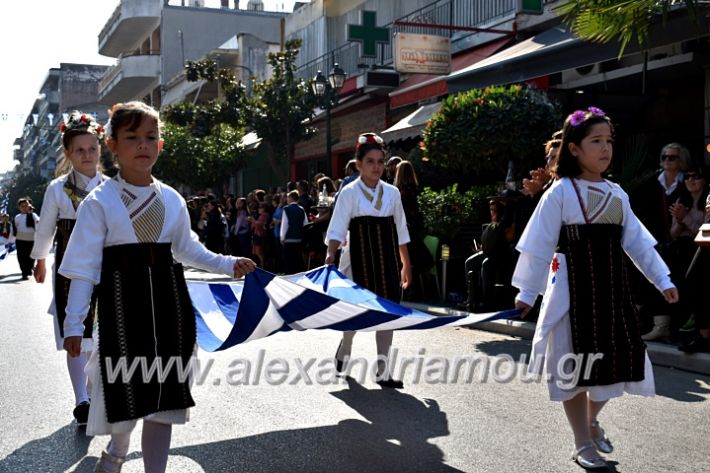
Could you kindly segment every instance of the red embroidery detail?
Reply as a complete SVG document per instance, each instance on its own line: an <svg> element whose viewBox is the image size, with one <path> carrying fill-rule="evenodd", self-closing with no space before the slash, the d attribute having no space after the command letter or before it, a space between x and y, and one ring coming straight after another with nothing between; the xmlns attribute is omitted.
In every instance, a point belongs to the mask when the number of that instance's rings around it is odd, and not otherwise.
<svg viewBox="0 0 710 473"><path fill-rule="evenodd" d="M553 259L551 265L552 272L555 273L558 271L560 265L558 260L557 257L553 257Z"/></svg>

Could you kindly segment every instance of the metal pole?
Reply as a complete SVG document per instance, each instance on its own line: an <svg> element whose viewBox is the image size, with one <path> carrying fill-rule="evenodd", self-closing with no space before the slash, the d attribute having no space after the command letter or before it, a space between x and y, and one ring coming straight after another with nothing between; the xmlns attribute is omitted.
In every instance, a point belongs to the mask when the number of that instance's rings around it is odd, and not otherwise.
<svg viewBox="0 0 710 473"><path fill-rule="evenodd" d="M447 259L443 259L442 262L442 302L446 302L447 286Z"/></svg>
<svg viewBox="0 0 710 473"><path fill-rule="evenodd" d="M326 176L331 177L331 152L332 154L331 145L331 118L330 109L331 111L330 94L328 90L326 100L326 165L325 172Z"/></svg>

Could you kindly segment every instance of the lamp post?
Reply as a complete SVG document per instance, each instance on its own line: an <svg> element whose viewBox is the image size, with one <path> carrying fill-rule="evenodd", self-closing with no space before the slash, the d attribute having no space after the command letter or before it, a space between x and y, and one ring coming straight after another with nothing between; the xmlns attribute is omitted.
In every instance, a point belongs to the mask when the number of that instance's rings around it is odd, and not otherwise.
<svg viewBox="0 0 710 473"><path fill-rule="evenodd" d="M320 70L317 71L317 75L313 78L312 89L314 94L319 100L325 110L326 114L325 118L326 122L326 176L332 177L331 120L331 107L337 103L338 99L338 92L343 86L345 80L346 74L342 68L340 68L338 63L334 63L334 67L329 74L327 80Z"/></svg>

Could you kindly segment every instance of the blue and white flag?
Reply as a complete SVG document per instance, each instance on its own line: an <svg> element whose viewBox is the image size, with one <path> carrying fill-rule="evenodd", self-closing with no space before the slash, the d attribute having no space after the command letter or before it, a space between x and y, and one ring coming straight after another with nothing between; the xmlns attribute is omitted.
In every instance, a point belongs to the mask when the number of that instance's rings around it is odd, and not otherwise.
<svg viewBox="0 0 710 473"><path fill-rule="evenodd" d="M197 319L197 340L200 347L206 351L217 351L229 348L238 344L265 337L281 331L315 329L330 329L338 331L417 330L449 326L469 325L480 322L513 317L521 313L517 310L461 316L435 316L408 308L378 296L348 279L331 265L289 276L277 276L260 269L248 274L243 281L226 282L206 282L188 281L188 287Z"/></svg>
<svg viewBox="0 0 710 473"><path fill-rule="evenodd" d="M8 254L16 249L16 247L14 243L10 245L0 245L0 261L4 260Z"/></svg>

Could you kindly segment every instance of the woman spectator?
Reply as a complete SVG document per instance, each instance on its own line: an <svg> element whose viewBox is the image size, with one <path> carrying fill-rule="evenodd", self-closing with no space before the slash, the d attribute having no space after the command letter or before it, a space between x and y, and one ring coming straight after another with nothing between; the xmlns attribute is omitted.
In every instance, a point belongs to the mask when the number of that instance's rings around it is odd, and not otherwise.
<svg viewBox="0 0 710 473"><path fill-rule="evenodd" d="M684 277L697 249L694 239L705 219L705 204L708 193L704 176L701 168L692 168L684 174L685 186L689 193L689 199L671 205L670 212L673 217L671 232L673 252L673 261L669 265L673 274L682 296L690 287ZM682 297L683 309L690 308L684 303L689 298ZM686 310L679 312L685 314ZM675 320L676 324L681 320Z"/></svg>
<svg viewBox="0 0 710 473"><path fill-rule="evenodd" d="M658 243L657 249L671 270L671 279L677 286L688 268L680 264L677 254L678 247L671 235L671 226L674 218L670 211L674 205L689 201L690 197L683 180L683 174L690 164L690 155L686 147L678 143L669 143L662 148L660 155L661 171L639 186L631 197L631 208ZM657 291L643 278L638 278L639 274L635 273L639 287L637 300L644 306L642 313L646 318L653 316L653 329L643 336L643 340L653 340L670 336L670 322L682 307L678 304L667 304Z"/></svg>
<svg viewBox="0 0 710 473"><path fill-rule="evenodd" d="M414 168L410 161L402 160L397 165L394 177L394 184L399 190L410 236L410 241L408 244L408 248L414 281L420 276L430 269L434 262L431 254L424 243L424 232L423 222L417 198L419 194L418 181Z"/></svg>
<svg viewBox="0 0 710 473"><path fill-rule="evenodd" d="M280 236L281 224L283 213L283 206L286 205L286 195L277 193L272 197L272 202L274 209L272 216L271 225L273 229L273 236L276 243L273 245L275 273L279 274L283 273L283 259L282 248L280 244Z"/></svg>
<svg viewBox="0 0 710 473"><path fill-rule="evenodd" d="M245 198L238 198L236 204L236 219L233 231L237 238L238 244L237 256L242 256L249 257L251 254L251 231L247 206L247 202Z"/></svg>
<svg viewBox="0 0 710 473"><path fill-rule="evenodd" d="M258 204L258 218L254 219L250 217L252 236L252 255L257 258L259 266L263 268L265 260L265 248L268 230L268 225L270 217L269 213L267 211L267 204L262 202Z"/></svg>
<svg viewBox="0 0 710 473"><path fill-rule="evenodd" d="M205 228L205 245L207 249L215 253L221 254L225 254L225 237L227 225L226 219L223 214L221 208L215 199L207 202L207 222Z"/></svg>

